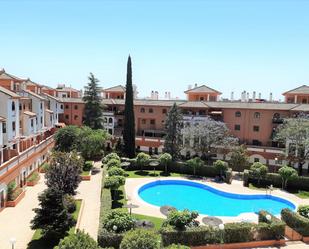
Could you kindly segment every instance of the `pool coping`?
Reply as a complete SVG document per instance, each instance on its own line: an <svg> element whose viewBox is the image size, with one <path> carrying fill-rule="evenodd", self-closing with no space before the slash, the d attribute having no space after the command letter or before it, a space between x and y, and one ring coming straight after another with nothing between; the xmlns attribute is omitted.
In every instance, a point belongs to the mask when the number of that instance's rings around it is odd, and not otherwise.
<svg viewBox="0 0 309 249"><path fill-rule="evenodd" d="M211 181L207 178L202 179L188 179L184 177L159 177L155 178L127 178L125 186L126 197L128 200L128 202L138 205L139 207L132 210L133 213L157 217L162 218L167 218L160 211L160 207L149 203L145 201L140 197L138 192L141 187L146 184L160 180L181 180L190 182L194 182L205 185L214 189L220 191L233 194L246 195L265 195L265 191L248 189L240 185L241 181L233 181L232 184L220 183L216 183ZM243 213L237 216L215 216L221 219L224 223L231 222L249 221L257 223L258 221L258 215L254 213L250 212L246 213ZM309 204L309 200L300 199L294 195L281 190L275 189L277 190L272 191L272 196L280 198L290 202L297 207L302 204ZM200 221L209 215L200 214L198 218L199 222Z"/></svg>

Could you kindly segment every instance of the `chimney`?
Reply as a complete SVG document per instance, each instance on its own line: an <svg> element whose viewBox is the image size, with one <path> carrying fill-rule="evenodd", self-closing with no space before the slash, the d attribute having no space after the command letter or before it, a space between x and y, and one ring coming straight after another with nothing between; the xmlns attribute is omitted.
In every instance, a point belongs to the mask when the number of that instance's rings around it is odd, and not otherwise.
<svg viewBox="0 0 309 249"><path fill-rule="evenodd" d="M269 96L269 101L272 102L273 100L273 96L271 92Z"/></svg>
<svg viewBox="0 0 309 249"><path fill-rule="evenodd" d="M259 93L258 96L259 99L261 99L261 93Z"/></svg>
<svg viewBox="0 0 309 249"><path fill-rule="evenodd" d="M154 99L154 91L152 89L151 93L151 97L149 98Z"/></svg>
<svg viewBox="0 0 309 249"><path fill-rule="evenodd" d="M171 99L171 94L172 93L168 92L168 99Z"/></svg>
<svg viewBox="0 0 309 249"><path fill-rule="evenodd" d="M256 100L256 93L257 92L253 91L252 100L254 103Z"/></svg>
<svg viewBox="0 0 309 249"><path fill-rule="evenodd" d="M234 98L234 92L232 90L231 95L231 99L233 102Z"/></svg>
<svg viewBox="0 0 309 249"><path fill-rule="evenodd" d="M159 96L158 91L155 91L155 99L158 100Z"/></svg>
<svg viewBox="0 0 309 249"><path fill-rule="evenodd" d="M241 102L245 102L245 92L244 90L241 94Z"/></svg>
<svg viewBox="0 0 309 249"><path fill-rule="evenodd" d="M190 85L192 84L188 85L188 90L191 90L192 89L192 85Z"/></svg>
<svg viewBox="0 0 309 249"><path fill-rule="evenodd" d="M197 87L197 83L195 83L195 89Z"/></svg>
<svg viewBox="0 0 309 249"><path fill-rule="evenodd" d="M247 98L246 99L248 103L249 101L249 92L247 92Z"/></svg>

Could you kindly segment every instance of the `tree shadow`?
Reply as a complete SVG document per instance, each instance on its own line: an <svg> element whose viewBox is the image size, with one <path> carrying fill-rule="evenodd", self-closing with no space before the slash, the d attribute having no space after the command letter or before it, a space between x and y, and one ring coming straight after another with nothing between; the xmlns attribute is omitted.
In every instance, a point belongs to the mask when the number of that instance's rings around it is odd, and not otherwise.
<svg viewBox="0 0 309 249"><path fill-rule="evenodd" d="M160 172L160 176L166 177L171 176L171 173L169 172Z"/></svg>
<svg viewBox="0 0 309 249"><path fill-rule="evenodd" d="M159 174L157 173L152 173L154 172L150 173L149 172L148 176L155 177L159 176Z"/></svg>
<svg viewBox="0 0 309 249"><path fill-rule="evenodd" d="M27 246L27 249L53 249L59 242L60 241L55 241L42 237L42 238L35 240L30 241Z"/></svg>
<svg viewBox="0 0 309 249"><path fill-rule="evenodd" d="M114 196L112 202L112 209L118 208L122 208L123 207L123 203L120 201L124 199L124 195L122 190L117 190L114 192Z"/></svg>
<svg viewBox="0 0 309 249"><path fill-rule="evenodd" d="M137 171L134 173L137 175L144 176L148 176L149 174L149 172L141 170Z"/></svg>

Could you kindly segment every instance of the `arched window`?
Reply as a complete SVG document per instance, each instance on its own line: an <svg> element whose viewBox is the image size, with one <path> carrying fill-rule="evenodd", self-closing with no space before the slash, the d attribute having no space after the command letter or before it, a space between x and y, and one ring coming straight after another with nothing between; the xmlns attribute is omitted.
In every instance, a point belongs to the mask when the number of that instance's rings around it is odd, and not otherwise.
<svg viewBox="0 0 309 249"><path fill-rule="evenodd" d="M149 108L149 113L153 113L153 109L151 108Z"/></svg>
<svg viewBox="0 0 309 249"><path fill-rule="evenodd" d="M260 113L259 112L255 112L254 114L254 118L259 119L260 117Z"/></svg>
<svg viewBox="0 0 309 249"><path fill-rule="evenodd" d="M142 113L146 112L145 111L145 108L141 108L140 111Z"/></svg>
<svg viewBox="0 0 309 249"><path fill-rule="evenodd" d="M109 118L109 122L110 124L113 123L113 119L111 118Z"/></svg>
<svg viewBox="0 0 309 249"><path fill-rule="evenodd" d="M240 111L236 111L235 113L235 117L241 117L241 112Z"/></svg>
<svg viewBox="0 0 309 249"><path fill-rule="evenodd" d="M107 123L107 118L105 116L104 120L104 123Z"/></svg>
<svg viewBox="0 0 309 249"><path fill-rule="evenodd" d="M15 103L16 102L12 101L12 111L15 111Z"/></svg>

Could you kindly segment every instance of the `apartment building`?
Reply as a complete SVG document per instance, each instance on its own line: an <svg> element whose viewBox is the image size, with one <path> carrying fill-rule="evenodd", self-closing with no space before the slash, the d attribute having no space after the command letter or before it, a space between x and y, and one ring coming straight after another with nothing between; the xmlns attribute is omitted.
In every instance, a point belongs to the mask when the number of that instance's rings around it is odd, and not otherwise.
<svg viewBox="0 0 309 249"><path fill-rule="evenodd" d="M63 114L63 103L55 97L57 92L56 90L39 84L34 82L29 79L23 79L10 74L4 70L0 70L0 211L6 206L7 185L14 180L19 187L24 188L26 182L26 178L34 172L48 157L54 145L53 136L56 127L59 126L59 115Z"/></svg>

